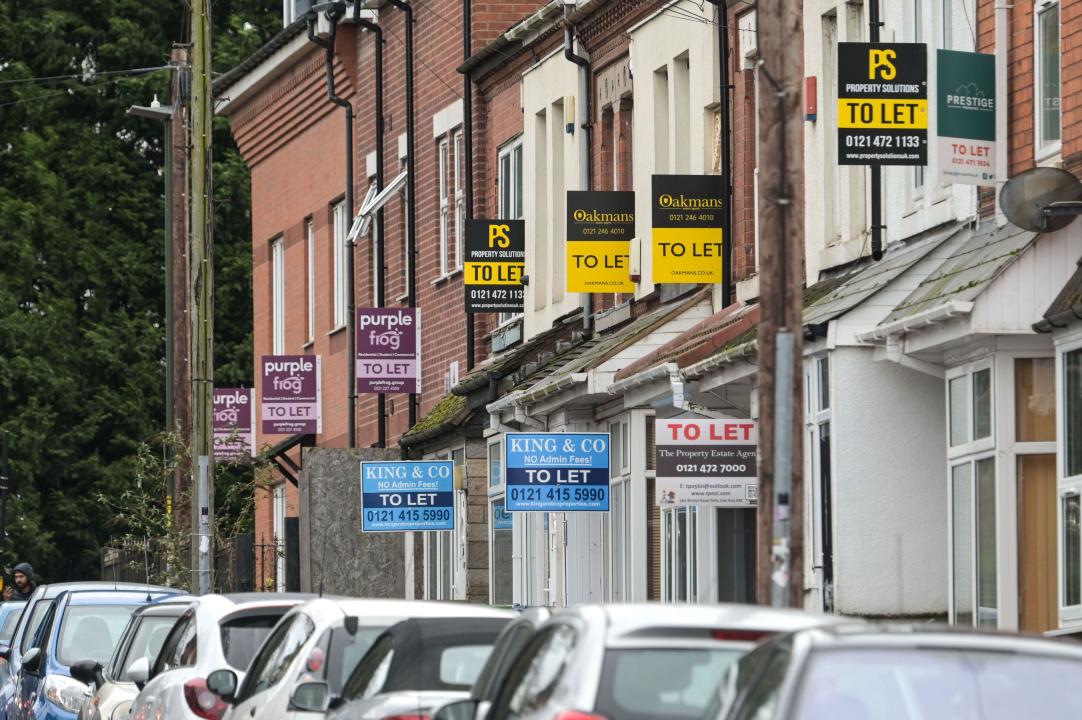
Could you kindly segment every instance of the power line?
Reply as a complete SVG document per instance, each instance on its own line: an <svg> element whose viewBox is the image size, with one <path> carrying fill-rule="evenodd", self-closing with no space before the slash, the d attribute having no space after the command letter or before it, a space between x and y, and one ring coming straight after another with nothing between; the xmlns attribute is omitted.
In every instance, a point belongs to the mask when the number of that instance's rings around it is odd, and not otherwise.
<svg viewBox="0 0 1082 720"><path fill-rule="evenodd" d="M67 88L63 90L35 95L31 97L0 103L0 108L13 106L58 97L62 95L67 96L72 96L77 91L92 89L99 89L109 85L113 85L122 82L128 78L118 78L110 80L104 81L97 83L85 84Z"/></svg>
<svg viewBox="0 0 1082 720"><path fill-rule="evenodd" d="M65 75L46 76L5 80L0 80L0 86L6 86L31 83L42 83L65 80L82 79L88 76L94 77L118 75L132 75L152 72L169 68L169 66L158 66L154 67L135 68L124 70L93 72Z"/></svg>
<svg viewBox="0 0 1082 720"><path fill-rule="evenodd" d="M454 94L461 99L461 92L448 83L430 66L421 58L419 54L415 52L414 55L414 59L420 63L429 73ZM405 43L395 34L385 30L385 32L401 44Z"/></svg>

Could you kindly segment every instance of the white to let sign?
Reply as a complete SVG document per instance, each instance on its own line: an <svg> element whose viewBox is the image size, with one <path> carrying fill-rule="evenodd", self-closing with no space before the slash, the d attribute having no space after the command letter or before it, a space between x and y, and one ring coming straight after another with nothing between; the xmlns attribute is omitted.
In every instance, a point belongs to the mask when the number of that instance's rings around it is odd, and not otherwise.
<svg viewBox="0 0 1082 720"><path fill-rule="evenodd" d="M656 453L656 503L661 507L694 504L724 507L754 507L757 503L757 427L755 421L742 419L657 419L655 423Z"/></svg>

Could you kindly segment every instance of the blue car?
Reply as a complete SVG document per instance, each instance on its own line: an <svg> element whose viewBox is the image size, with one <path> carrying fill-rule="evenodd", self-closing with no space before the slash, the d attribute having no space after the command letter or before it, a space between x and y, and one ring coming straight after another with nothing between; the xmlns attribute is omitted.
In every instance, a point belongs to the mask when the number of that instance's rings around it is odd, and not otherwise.
<svg viewBox="0 0 1082 720"><path fill-rule="evenodd" d="M49 607L21 658L21 663L13 682L14 693L6 705L6 720L74 720L90 687L72 677L71 666L80 661L102 664L107 662L136 608L156 601L169 594L144 588L117 590L74 590L61 593Z"/></svg>

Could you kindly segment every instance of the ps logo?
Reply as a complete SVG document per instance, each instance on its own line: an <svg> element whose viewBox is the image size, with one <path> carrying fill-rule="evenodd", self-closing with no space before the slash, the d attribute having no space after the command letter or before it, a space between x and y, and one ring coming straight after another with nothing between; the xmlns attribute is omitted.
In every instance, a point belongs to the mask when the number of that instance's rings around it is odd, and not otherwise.
<svg viewBox="0 0 1082 720"><path fill-rule="evenodd" d="M510 228L508 224L490 224L488 230L488 244L490 248L497 246L501 248L507 248L510 244L509 232Z"/></svg>
<svg viewBox="0 0 1082 720"><path fill-rule="evenodd" d="M897 71L893 60L896 60L896 51L892 49L869 49L869 66L868 77L873 80L877 78L883 80L892 80L896 77Z"/></svg>

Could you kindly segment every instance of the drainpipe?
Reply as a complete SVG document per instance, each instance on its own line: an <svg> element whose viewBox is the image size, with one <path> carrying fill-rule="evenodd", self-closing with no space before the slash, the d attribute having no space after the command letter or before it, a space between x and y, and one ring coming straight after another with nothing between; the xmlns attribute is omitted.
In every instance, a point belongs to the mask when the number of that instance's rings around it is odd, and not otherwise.
<svg viewBox="0 0 1082 720"><path fill-rule="evenodd" d="M1010 17L1013 5L1005 0L997 0L995 7L995 73L997 94L996 111L996 136L997 140L996 157L997 174L996 185L996 225L1004 225L1006 221L999 200L1001 189L1009 176L1008 139L1008 116L1009 78L1008 67L1010 52Z"/></svg>
<svg viewBox="0 0 1082 720"><path fill-rule="evenodd" d="M307 19L308 39L326 50L326 80L328 99L345 110L346 188L345 194L346 216L351 223L354 216L354 204L353 131L354 117L351 102L336 95L334 76L334 58L337 23L345 12L345 4L336 2L328 5L326 15L330 23L329 40L324 40L315 34L316 12L310 10ZM355 364L356 360L355 321L355 294L354 241L347 239L347 340L348 424L349 448L356 448L356 411Z"/></svg>
<svg viewBox="0 0 1082 720"><path fill-rule="evenodd" d="M673 400L671 405L676 409L696 414L704 417L718 419L726 419L730 416L702 405L690 401L687 397L688 393L678 363L664 363L668 372L671 392Z"/></svg>
<svg viewBox="0 0 1082 720"><path fill-rule="evenodd" d="M474 218L473 155L473 115L472 80L471 73L467 72L463 77L463 112L465 165L465 216L467 224ZM468 61L472 54L472 25L471 12L472 0L463 0L463 61ZM466 312L467 371L475 367L475 314Z"/></svg>
<svg viewBox="0 0 1082 720"><path fill-rule="evenodd" d="M574 53L574 29L568 22L568 18L574 7L574 3L565 1L564 10L564 57L578 66L577 112L580 118L579 126L583 133L579 146L579 189L586 191L591 189L590 147L591 131L591 114L589 92L590 61L585 57ZM592 294L583 292L582 297L584 335L589 337L593 330L593 307Z"/></svg>
<svg viewBox="0 0 1082 720"><path fill-rule="evenodd" d="M728 0L710 0L718 9L719 72L720 78L719 110L720 122L720 168L724 185L724 207L722 211L723 255L722 288L722 307L728 307L732 302L732 199L731 122L730 109L731 105L729 75Z"/></svg>

